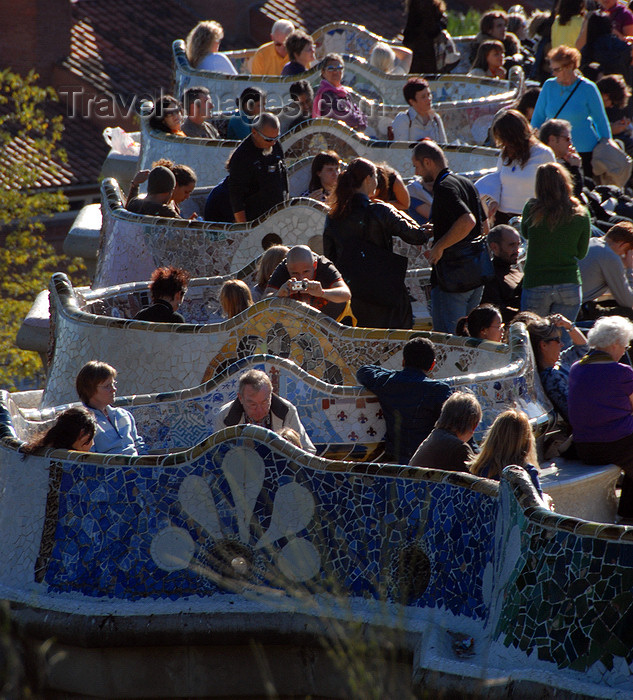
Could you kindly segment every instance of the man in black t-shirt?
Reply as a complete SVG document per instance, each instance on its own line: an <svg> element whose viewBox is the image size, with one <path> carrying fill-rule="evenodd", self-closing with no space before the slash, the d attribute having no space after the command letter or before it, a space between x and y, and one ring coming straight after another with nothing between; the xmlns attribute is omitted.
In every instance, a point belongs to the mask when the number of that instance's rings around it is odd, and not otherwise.
<svg viewBox="0 0 633 700"><path fill-rule="evenodd" d="M266 292L268 296L275 293L280 297L289 297L306 303L321 311L335 320L339 319L351 297L349 288L332 262L323 256L314 254L308 246L298 245L290 249L285 260L280 263L271 275Z"/></svg>
<svg viewBox="0 0 633 700"><path fill-rule="evenodd" d="M433 201L430 218L433 226L433 245L426 255L433 268L431 279L431 298L433 329L440 332L455 333L457 321L467 314L481 302L483 283L473 288L460 291L448 291L438 278L437 264L443 256L452 261L466 260L465 265L473 264L468 259L475 246L478 251L483 244L481 237L487 235L488 229L478 193L471 181L450 171L443 151L434 141L426 139L415 145L412 160L416 173L427 183L433 182ZM451 280L457 288L461 287L459 280Z"/></svg>
<svg viewBox="0 0 633 700"><path fill-rule="evenodd" d="M235 221L243 223L257 218L288 197L288 178L281 147L278 142L279 134L279 121L275 115L264 112L252 127L250 135L241 142L230 158L228 165L229 174L228 183L230 201Z"/></svg>

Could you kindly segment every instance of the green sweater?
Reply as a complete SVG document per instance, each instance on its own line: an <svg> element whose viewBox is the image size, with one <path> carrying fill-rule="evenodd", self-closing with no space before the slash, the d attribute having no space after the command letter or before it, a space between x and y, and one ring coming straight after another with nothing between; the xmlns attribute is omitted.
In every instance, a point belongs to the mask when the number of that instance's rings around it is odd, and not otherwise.
<svg viewBox="0 0 633 700"><path fill-rule="evenodd" d="M524 271L523 288L530 288L545 285L555 285L569 283L581 285L581 278L577 261L584 258L588 250L591 222L589 213L585 207L582 208L582 213L575 215L569 220L551 229L544 221L537 225L532 224L529 219L530 209L535 200L531 199L524 205L521 228L524 238L528 240L528 246Z"/></svg>

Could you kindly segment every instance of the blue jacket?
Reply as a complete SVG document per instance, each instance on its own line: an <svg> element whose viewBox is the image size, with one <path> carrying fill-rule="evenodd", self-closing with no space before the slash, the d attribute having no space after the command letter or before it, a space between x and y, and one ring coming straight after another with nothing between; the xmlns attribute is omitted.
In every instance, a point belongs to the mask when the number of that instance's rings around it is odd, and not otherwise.
<svg viewBox="0 0 633 700"><path fill-rule="evenodd" d="M560 113L557 118L569 121L572 127L572 141L574 146L579 153L591 152L600 138L611 138L611 131L600 93L596 85L580 75L576 81L569 86L563 86L559 84L556 78L549 79L544 83L536 104L531 123L533 127L540 128L545 121L555 117L558 111L579 81L578 87Z"/></svg>
<svg viewBox="0 0 633 700"><path fill-rule="evenodd" d="M376 365L366 365L357 370L357 378L360 383L376 395L379 400L386 423L386 447L389 457L399 464L408 464L420 443L429 435L439 417L442 406L452 391L447 383L431 379L421 370L409 367L399 371L385 369Z"/></svg>
<svg viewBox="0 0 633 700"><path fill-rule="evenodd" d="M144 452L145 446L143 438L138 435L134 419L131 413L123 408L107 407L108 416L103 412L90 406L86 406L94 415L97 425L92 452L98 453L121 454L134 456Z"/></svg>

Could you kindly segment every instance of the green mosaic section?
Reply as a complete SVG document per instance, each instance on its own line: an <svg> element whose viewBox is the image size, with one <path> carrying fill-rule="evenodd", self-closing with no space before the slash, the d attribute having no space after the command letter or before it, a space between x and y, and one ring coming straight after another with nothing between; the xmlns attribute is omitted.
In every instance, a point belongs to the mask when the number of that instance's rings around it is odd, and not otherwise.
<svg viewBox="0 0 633 700"><path fill-rule="evenodd" d="M529 654L536 652L538 659L555 663L558 667L583 672L599 661L611 672L617 657L622 657L628 665L633 661L633 548L628 534L621 540L607 538L625 530L611 526L601 527L566 517L562 523L570 527L547 528L536 519L518 518L520 529L520 553L502 594L503 602L493 638ZM519 503L511 496L510 518L516 517L520 508ZM582 529L591 530L604 537L582 536Z"/></svg>

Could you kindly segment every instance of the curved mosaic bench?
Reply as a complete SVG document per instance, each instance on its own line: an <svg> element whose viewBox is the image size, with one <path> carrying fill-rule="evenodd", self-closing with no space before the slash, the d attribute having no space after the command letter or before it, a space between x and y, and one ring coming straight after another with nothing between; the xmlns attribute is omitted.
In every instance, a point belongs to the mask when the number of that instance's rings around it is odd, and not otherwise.
<svg viewBox="0 0 633 700"><path fill-rule="evenodd" d="M388 629L398 633L398 648L413 652L413 682L420 690L431 671L450 679L453 687L471 693L474 680L503 692L551 692L552 687L593 697L629 697L633 671L627 619L633 605L633 529L600 525L552 513L542 508L526 474L520 468L506 468L499 484L468 475L385 465L332 462L308 455L260 427L244 426L223 430L188 450L154 457L103 456L51 450L23 459L5 423L0 448L0 595L16 605L16 619L63 645L90 644L107 657L109 651L162 643L196 645L231 631L233 638L269 635L288 644L298 632L326 635L331 622L356 621L379 635ZM181 678L176 692L169 664L165 672L153 654L152 696L196 695ZM123 694L111 666L97 681ZM67 661L63 656L54 671L62 679Z"/></svg>
<svg viewBox="0 0 633 700"><path fill-rule="evenodd" d="M123 208L119 188L114 180L108 179L102 183L102 232L93 287L110 286L132 281L148 280L156 266L171 265L187 268L192 276L201 277L225 274L244 266L262 253L261 241L266 234L273 232L278 234L286 245L309 244L321 241L326 212L324 205L310 198L293 198L272 208L266 215L245 224L228 224L147 216L133 213Z"/></svg>
<svg viewBox="0 0 633 700"><path fill-rule="evenodd" d="M216 109L221 111L234 109L235 99L247 86L257 86L267 93L268 108L280 108L288 101L288 87L300 77L316 86L321 82L320 67L316 65L299 76L260 76L243 74L231 75L192 68L186 56L184 42L176 39L171 46L174 65L174 84L179 95L192 85L203 85L209 89ZM512 81L450 74L429 76L431 89L437 103L445 101L467 101L480 98L515 99L522 89L522 79L515 85ZM354 55L344 54L345 68L345 84L366 97L387 104L406 105L401 89L409 76L386 74L370 65L364 58Z"/></svg>
<svg viewBox="0 0 633 700"><path fill-rule="evenodd" d="M77 216L64 240L63 248L65 253L71 257L82 257L86 265L88 272L91 277L95 275L101 228L103 222L100 204L91 204L82 208ZM288 165L289 191L291 197L299 197L308 189L311 173L312 157L308 156L300 159ZM188 218L194 211L202 218L207 197L212 187L197 187L188 200L180 206L184 218ZM118 183L120 189L125 189L125 184L114 178Z"/></svg>
<svg viewBox="0 0 633 700"><path fill-rule="evenodd" d="M223 405L237 397L237 379L242 372L253 368L265 371L271 378L274 391L296 406L300 418L319 454L357 461L378 461L384 450L385 423L378 400L374 394L357 385L346 386L328 383L308 373L291 360L271 355L250 355L234 362L203 384L177 391L116 398L115 405L129 410L134 416L139 434L143 436L148 452L180 450L188 448L204 440L212 433L215 417ZM9 395L8 408L15 434L26 441L51 427L58 414L73 404L67 403L45 409L21 408L18 395ZM493 420L508 405L496 400L500 385L493 393L485 384L477 393L483 409L483 417L474 438L480 441ZM548 418L532 399L531 411L535 430L541 432Z"/></svg>
<svg viewBox="0 0 633 700"><path fill-rule="evenodd" d="M356 385L355 372L361 365L373 362L396 369L402 365L401 349L406 340L416 335L432 338L437 347L437 365L432 375L455 385L471 386L490 417L496 415L500 406L517 403L542 430L548 425L551 407L535 377L531 350L524 331L513 327L510 345L422 331L355 329L342 326L308 306L287 299L267 298L228 321L211 325L156 324L94 315L79 309L79 301L67 277L59 272L53 276L50 289L54 336L47 386L42 399L42 407L52 406L76 400L74 383L77 372L89 360L102 359L118 369L118 389L121 395L175 391L212 379L236 360L256 353L266 353L290 359L307 372L331 384Z"/></svg>
<svg viewBox="0 0 633 700"><path fill-rule="evenodd" d="M79 310L96 315L131 320L138 311L152 303L149 288L149 282L137 282L94 289L83 287L74 289ZM220 288L226 280L235 278L244 280L249 286L255 284L259 257L239 270L221 276L193 278L189 282L187 295L178 311L184 316L186 323L195 324L205 324L216 323L223 320L219 294ZM431 329L431 321L429 313L430 297L430 268L409 270L407 273L406 282L412 301L416 328Z"/></svg>
<svg viewBox="0 0 633 700"><path fill-rule="evenodd" d="M349 22L331 22L316 29L311 35L315 44L317 60L321 60L327 53L351 54L369 60L374 45L379 41L395 47L402 47L400 43L380 36L368 30L364 26ZM257 49L244 49L223 52L231 61L239 74L246 75L251 75L250 65Z"/></svg>
<svg viewBox="0 0 633 700"><path fill-rule="evenodd" d="M413 175L411 152L415 142L401 142L370 139L364 135L354 131L341 122L321 117L299 125L281 137L280 142L288 163L327 149L334 149L345 161L357 157L365 157L376 162L387 162L404 176ZM228 140L212 140L184 137L148 129L146 120L142 120L141 142L142 146L138 169L150 168L152 163L162 157L188 165L196 171L200 187L218 184L226 175L225 164L239 142ZM498 150L480 146L458 145L442 145L452 171L465 174L473 173L472 178L479 177L480 172L497 166Z"/></svg>

